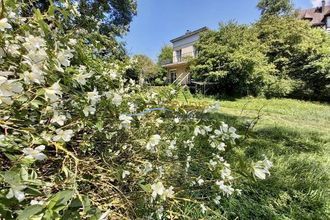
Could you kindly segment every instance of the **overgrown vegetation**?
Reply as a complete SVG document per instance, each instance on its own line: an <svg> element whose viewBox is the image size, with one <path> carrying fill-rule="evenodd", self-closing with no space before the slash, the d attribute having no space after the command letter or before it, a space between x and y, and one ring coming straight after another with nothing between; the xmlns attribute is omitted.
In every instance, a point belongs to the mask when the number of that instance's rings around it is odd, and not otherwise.
<svg viewBox="0 0 330 220"><path fill-rule="evenodd" d="M266 155L248 156L240 144L244 139L244 133L211 115L218 110L219 104L205 106L201 109L187 109L179 103L172 102L181 88L164 87L157 91L139 86L135 80L125 78L124 74L132 65L132 61L122 53L115 53L118 48L114 38L102 34L101 27L92 23L85 29L77 23L81 16L76 4L69 1L49 1L48 10L40 10L30 1L25 4L18 0L1 1L0 20L0 185L0 219L136 219L193 218L193 214L181 214L182 207L197 206L201 214L207 215L212 212L219 217L223 214L212 211L211 206L222 207L220 200L242 194L239 182L264 180L269 176L273 165ZM102 18L85 17L94 20L97 24L102 22ZM31 10L32 16L24 17L25 10ZM109 1L115 5L119 1Z"/></svg>
<svg viewBox="0 0 330 220"><path fill-rule="evenodd" d="M291 97L303 99L330 100L330 68L329 64L330 54L330 36L322 29L313 28L305 21L298 20L293 13L289 13L288 1L261 1L262 6L258 7L264 10L263 16L257 23L247 26L234 23L221 24L219 30L205 33L196 46L199 52L199 56L191 65L191 69L194 73L195 79L205 81L219 82L219 93L224 93L230 96L236 95L241 96L251 95L256 96L262 95L268 97Z"/></svg>
<svg viewBox="0 0 330 220"><path fill-rule="evenodd" d="M196 206L187 203L180 211L188 215L194 215L193 219L203 218L210 219L220 219L213 212L220 213L228 219L282 219L330 219L330 197L329 193L330 179L329 171L330 167L330 109L329 105L286 99L243 98L237 100L221 101L221 111L211 116L219 120L229 121L242 131L253 122L258 122L249 133L247 139L241 143L242 149L252 158L259 157L263 154L271 155L271 159L274 163L273 174L266 180L261 182L245 181L240 181L243 190L240 196L221 199L220 208L215 207L206 215L201 214ZM182 96L178 101L193 109L200 108L218 101L212 98L206 98L201 96L195 97L186 94L186 98Z"/></svg>

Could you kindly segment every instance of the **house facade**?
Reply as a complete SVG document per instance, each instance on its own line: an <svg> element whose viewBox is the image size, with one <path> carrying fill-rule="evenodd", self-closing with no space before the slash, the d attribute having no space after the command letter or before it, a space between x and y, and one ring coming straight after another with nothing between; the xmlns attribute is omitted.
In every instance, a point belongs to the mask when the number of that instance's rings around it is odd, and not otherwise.
<svg viewBox="0 0 330 220"><path fill-rule="evenodd" d="M306 9L298 11L298 18L304 20L309 21L312 27L319 27L328 31L329 33L330 31L330 6L327 6L325 0L323 0L322 3L323 4L319 7Z"/></svg>
<svg viewBox="0 0 330 220"><path fill-rule="evenodd" d="M188 31L183 35L172 40L171 41L173 48L173 59L167 64L162 66L168 70L167 79L168 83L175 83L179 84L186 85L190 84L191 80L191 75L187 69L188 62L191 58L195 58L197 56L197 52L194 45L199 40L200 34L204 31L209 30L205 27L204 27L194 31Z"/></svg>

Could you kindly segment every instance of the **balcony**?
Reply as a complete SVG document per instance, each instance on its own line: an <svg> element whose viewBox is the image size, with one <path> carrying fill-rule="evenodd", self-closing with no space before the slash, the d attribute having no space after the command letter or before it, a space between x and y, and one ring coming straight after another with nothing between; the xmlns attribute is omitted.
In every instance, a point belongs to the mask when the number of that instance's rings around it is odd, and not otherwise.
<svg viewBox="0 0 330 220"><path fill-rule="evenodd" d="M177 63L186 62L195 57L195 53L193 52L186 52L188 53L183 53L179 55L175 55L173 58L173 63Z"/></svg>
<svg viewBox="0 0 330 220"><path fill-rule="evenodd" d="M173 56L173 59L164 60L161 64L162 66L166 66L170 65L169 66L177 64L182 64L187 62L191 59L196 57L196 54L193 52L189 52L187 53L182 53L181 55L177 55Z"/></svg>

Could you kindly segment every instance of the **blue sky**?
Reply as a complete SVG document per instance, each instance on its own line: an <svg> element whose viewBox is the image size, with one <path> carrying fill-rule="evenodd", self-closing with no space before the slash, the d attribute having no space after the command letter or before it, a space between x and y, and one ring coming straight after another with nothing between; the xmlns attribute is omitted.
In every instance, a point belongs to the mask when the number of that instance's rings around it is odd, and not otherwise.
<svg viewBox="0 0 330 220"><path fill-rule="evenodd" d="M257 20L259 16L259 12L256 8L258 0L138 0L138 14L131 24L130 32L123 39L126 43L127 50L130 55L139 54L145 54L155 60L162 46L169 44L171 39L182 35L187 30L194 30L206 26L212 29L217 29L219 22L227 22L233 20L239 23L249 24ZM312 2L317 2L322 0L294 0L296 8L304 8L312 6Z"/></svg>

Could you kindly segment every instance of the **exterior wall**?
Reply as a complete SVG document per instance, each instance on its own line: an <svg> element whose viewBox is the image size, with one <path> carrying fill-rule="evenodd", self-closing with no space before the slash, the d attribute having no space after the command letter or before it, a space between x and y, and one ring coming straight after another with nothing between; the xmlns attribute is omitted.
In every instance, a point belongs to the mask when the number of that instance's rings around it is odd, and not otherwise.
<svg viewBox="0 0 330 220"><path fill-rule="evenodd" d="M194 45L199 39L199 34L196 34L189 37L183 39L179 41L173 43L173 63L181 62L177 59L176 52L177 50L181 50L182 52L182 57L184 62L184 58L190 57L194 57L195 56Z"/></svg>
<svg viewBox="0 0 330 220"><path fill-rule="evenodd" d="M180 65L182 66L175 67L177 68L169 69L167 76L167 77L170 81L171 75L171 71L175 71L176 75L176 82L181 82L182 85L186 85L190 83L190 79L189 74L191 74L187 72L186 67L185 65ZM172 81L171 83L173 83Z"/></svg>

